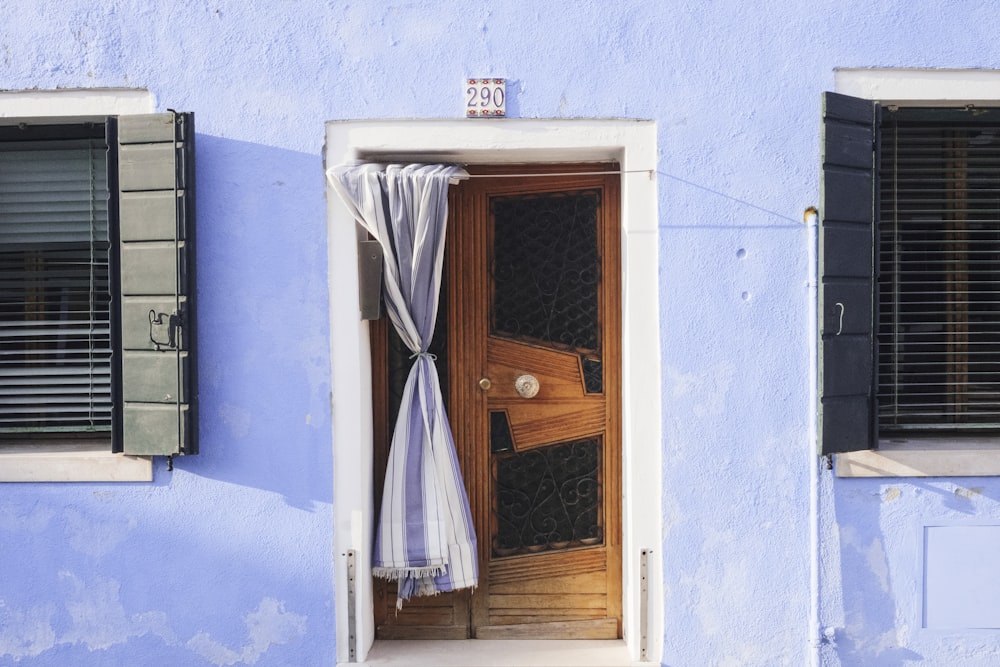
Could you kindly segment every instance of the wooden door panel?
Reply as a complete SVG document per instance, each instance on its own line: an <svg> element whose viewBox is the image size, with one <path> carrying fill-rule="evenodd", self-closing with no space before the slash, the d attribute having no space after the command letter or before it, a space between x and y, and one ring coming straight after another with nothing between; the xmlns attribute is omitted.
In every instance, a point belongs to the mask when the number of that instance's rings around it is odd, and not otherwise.
<svg viewBox="0 0 1000 667"><path fill-rule="evenodd" d="M479 639L615 639L620 637L619 624L615 619L594 619L592 620L530 623L506 625L481 626L476 629L475 637Z"/></svg>
<svg viewBox="0 0 1000 667"><path fill-rule="evenodd" d="M506 412L515 447L518 451L603 433L606 421L606 406L603 394L587 395L580 356L576 354L490 336L487 343L487 376L492 382L488 395L488 410ZM515 380L522 375L530 375L536 378L539 386L538 393L532 398L522 398L515 389Z"/></svg>
<svg viewBox="0 0 1000 667"><path fill-rule="evenodd" d="M490 565L489 574L490 590L487 615L489 626L502 626L529 623L547 623L614 618L615 603L609 604L608 589L607 548L597 548L533 555L493 561ZM558 626L553 626L548 629L554 632Z"/></svg>
<svg viewBox="0 0 1000 667"><path fill-rule="evenodd" d="M579 400L586 396L583 374L580 357L575 354L491 336L487 342L488 376L493 383L489 393L490 401L521 400L520 396L515 389L515 381L520 375L531 374L539 380L539 390L534 399L540 400L561 398Z"/></svg>
<svg viewBox="0 0 1000 667"><path fill-rule="evenodd" d="M518 613L524 613L524 610L538 610L542 609L553 614L563 609L573 612L581 612L585 610L595 610L602 615L606 609L606 600L603 591L598 594L575 593L557 594L547 594L536 593L525 595L505 595L491 594L491 615L503 615L502 610L513 610Z"/></svg>
<svg viewBox="0 0 1000 667"><path fill-rule="evenodd" d="M481 638L613 638L621 636L621 604L619 462L618 387L619 356L617 187L613 179L569 179L562 190L557 183L546 193L534 178L493 184L480 196L486 216L486 238L492 246L486 266L477 270L486 280L487 311L486 376L492 381L484 394L487 412L504 414L514 447L478 446L479 457L492 473L488 485L477 490L484 496L482 526L490 530L480 537L484 581L473 599L473 636ZM575 216L591 202L600 202L592 217L575 218L575 230L594 224L582 237L592 243L587 249L567 251L568 237L540 242L526 238L522 241L532 247L530 259L517 258L517 244L497 239L502 225L495 219L494 195L507 207L523 193L526 201L556 207L572 199ZM534 221L519 216L532 214L516 203L517 216L502 223L504 233L521 234L521 226L548 230L550 210ZM527 298L524 312L498 291L509 286L541 285L538 293ZM564 513L579 482L596 489L575 513ZM535 397L522 397L514 388L520 375L532 375L540 385ZM580 294L583 301L551 301L545 300L560 290ZM571 323L590 317L583 336L572 335ZM574 275L599 275L597 283L573 285ZM539 246L552 247L552 260L539 255ZM545 319L541 325L528 320L534 312ZM589 379L584 372L585 359L593 369ZM536 274L536 261L546 266ZM503 258L492 253L502 246ZM494 306L503 303L503 316Z"/></svg>
<svg viewBox="0 0 1000 667"><path fill-rule="evenodd" d="M374 616L376 623L376 634L378 639L470 639L469 617L470 607L468 590L431 596L414 597L405 603L401 609L396 609L396 584L376 579Z"/></svg>
<svg viewBox="0 0 1000 667"><path fill-rule="evenodd" d="M606 595L603 586L600 593L543 594L535 592L523 595L507 595L491 594L488 615L488 623L492 626L514 625L524 623L529 616L535 622L560 622L603 619L608 618L608 608Z"/></svg>
<svg viewBox="0 0 1000 667"><path fill-rule="evenodd" d="M570 440L575 440L602 433L605 421L605 407L600 404L581 408L578 403L551 401L537 401L528 405L518 404L490 403L490 410L503 410L507 413L516 450L520 451Z"/></svg>
<svg viewBox="0 0 1000 667"><path fill-rule="evenodd" d="M604 564L602 561L600 571L589 573L579 573L575 568L573 574L553 575L531 578L525 577L501 583L491 580L491 592L500 595L530 594L534 593L545 594L556 594L568 591L603 591L606 584L606 578L603 570Z"/></svg>
<svg viewBox="0 0 1000 667"><path fill-rule="evenodd" d="M520 607L500 607L491 609L490 616L491 624L496 626L515 625L531 622L544 623L602 619L606 618L606 606L603 600L594 605L594 599L588 598L581 601L578 606L576 600L572 599L567 600L565 607L551 606L538 606L532 605Z"/></svg>
<svg viewBox="0 0 1000 667"><path fill-rule="evenodd" d="M500 592L515 592L502 587L514 584L534 585L540 581L554 582L561 578L583 577L592 573L603 573L607 567L607 555L604 549L581 549L578 550L546 554L546 558L527 556L496 560L490 563L488 572L491 584L500 586Z"/></svg>

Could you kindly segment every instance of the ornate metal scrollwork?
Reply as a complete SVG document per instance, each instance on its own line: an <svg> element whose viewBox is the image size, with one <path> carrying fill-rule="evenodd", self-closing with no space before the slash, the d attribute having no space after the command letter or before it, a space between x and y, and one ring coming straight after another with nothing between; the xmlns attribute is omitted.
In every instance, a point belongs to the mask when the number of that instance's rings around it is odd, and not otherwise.
<svg viewBox="0 0 1000 667"><path fill-rule="evenodd" d="M493 555L504 556L603 544L603 527L601 519L602 492L600 482L601 445L596 438L528 450L521 453L498 456L495 461L496 493L496 530L492 540Z"/></svg>
<svg viewBox="0 0 1000 667"><path fill-rule="evenodd" d="M547 343L565 349L596 351L599 347L598 289L600 284L600 258L597 215L601 204L601 193L596 190L493 198L494 236L491 263L494 292L492 329L495 334Z"/></svg>

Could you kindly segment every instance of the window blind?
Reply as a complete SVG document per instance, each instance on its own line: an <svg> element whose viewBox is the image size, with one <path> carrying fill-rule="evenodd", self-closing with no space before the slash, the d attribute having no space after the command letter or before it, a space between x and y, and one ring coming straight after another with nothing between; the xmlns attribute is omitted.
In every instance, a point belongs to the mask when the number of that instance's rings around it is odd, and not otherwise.
<svg viewBox="0 0 1000 667"><path fill-rule="evenodd" d="M884 109L881 130L878 255L878 419L881 433L946 430L971 433L1000 428L1000 117L1000 109L918 109Z"/></svg>
<svg viewBox="0 0 1000 667"><path fill-rule="evenodd" d="M104 139L63 139L43 141L3 142L0 146L0 439L7 440L33 434L58 433L91 433L111 430L110 371L107 148Z"/></svg>

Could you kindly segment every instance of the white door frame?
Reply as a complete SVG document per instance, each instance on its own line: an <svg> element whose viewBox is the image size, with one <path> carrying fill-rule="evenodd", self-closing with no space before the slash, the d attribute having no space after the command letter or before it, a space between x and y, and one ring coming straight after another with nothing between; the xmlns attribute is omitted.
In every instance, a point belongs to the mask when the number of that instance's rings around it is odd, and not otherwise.
<svg viewBox="0 0 1000 667"><path fill-rule="evenodd" d="M425 162L498 163L617 161L622 168L622 405L623 409L622 464L623 588L624 635L632 660L638 660L645 645L647 661L660 662L663 634L661 447L661 388L658 285L657 142L655 122L627 120L545 120L467 119L459 120L397 120L331 121L326 124L325 166L360 160ZM327 199L334 510L337 663L349 661L349 629L347 551L356 553L354 635L357 662L364 660L375 638L370 563L373 524L371 361L367 325L359 318L357 245L361 232L329 185ZM642 550L649 551L644 614L639 568Z"/></svg>

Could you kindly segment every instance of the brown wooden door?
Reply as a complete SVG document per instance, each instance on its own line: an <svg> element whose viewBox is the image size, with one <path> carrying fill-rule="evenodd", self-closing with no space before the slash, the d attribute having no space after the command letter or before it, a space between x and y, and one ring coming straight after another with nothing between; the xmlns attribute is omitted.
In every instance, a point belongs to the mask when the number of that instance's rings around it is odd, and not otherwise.
<svg viewBox="0 0 1000 667"><path fill-rule="evenodd" d="M612 638L621 637L620 450L620 253L618 176L591 173L616 170L614 165L558 166L558 172L584 172L577 175L509 177L496 168L469 169L477 176L451 189L439 359L453 431L479 539L480 584L477 590L410 601L395 615L391 588L381 584L383 613L376 612L378 635L384 637L572 638ZM518 166L501 171L522 174L533 168Z"/></svg>

